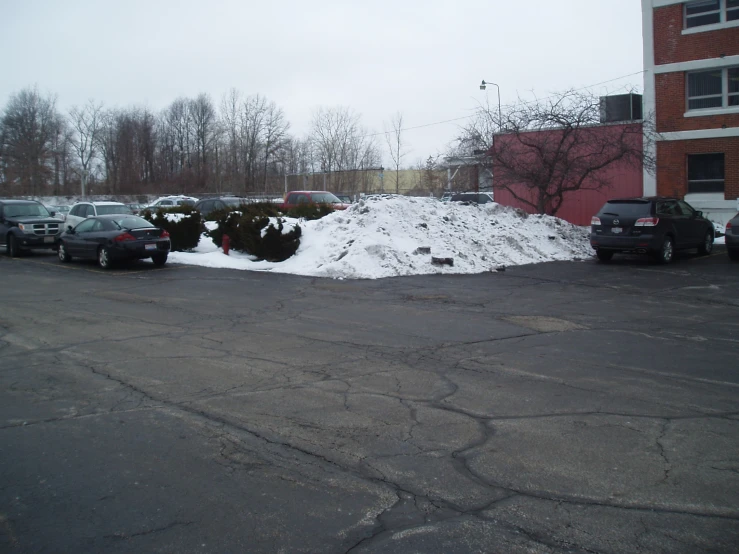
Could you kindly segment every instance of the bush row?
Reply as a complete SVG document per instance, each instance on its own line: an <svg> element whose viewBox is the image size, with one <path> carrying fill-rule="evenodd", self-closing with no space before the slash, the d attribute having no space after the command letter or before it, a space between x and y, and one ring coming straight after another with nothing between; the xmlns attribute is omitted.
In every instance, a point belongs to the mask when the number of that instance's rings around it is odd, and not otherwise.
<svg viewBox="0 0 739 554"><path fill-rule="evenodd" d="M299 246L302 231L299 225L286 222L278 207L273 203L251 203L229 210L216 211L209 214L208 219L216 223L216 227L205 232L219 248L223 246L223 235L229 235L231 249L250 254L258 259L276 262L283 261L293 255ZM173 251L184 251L193 249L197 246L204 228L204 223L199 212L188 205L165 209L160 209L155 212L145 211L141 216L158 227L165 229L169 232ZM289 210L286 215L294 219L316 220L334 211L330 205L305 204Z"/></svg>
<svg viewBox="0 0 739 554"><path fill-rule="evenodd" d="M283 261L293 255L299 246L302 231L299 225L286 224L278 208L272 203L255 203L244 205L234 210L214 212L208 218L216 222L217 227L207 233L218 247L222 247L224 233L230 237L230 247L235 250L245 252L254 256L258 259L276 262Z"/></svg>

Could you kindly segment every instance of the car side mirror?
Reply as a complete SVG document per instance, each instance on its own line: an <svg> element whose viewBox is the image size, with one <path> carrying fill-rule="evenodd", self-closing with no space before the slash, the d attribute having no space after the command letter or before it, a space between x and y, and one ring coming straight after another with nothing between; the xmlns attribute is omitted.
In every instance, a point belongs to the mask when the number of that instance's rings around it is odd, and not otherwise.
<svg viewBox="0 0 739 554"><path fill-rule="evenodd" d="M56 213L55 211L51 211L49 212L51 217L53 217L57 214Z"/></svg>
<svg viewBox="0 0 739 554"><path fill-rule="evenodd" d="M67 226L67 231L70 233L74 234L74 230L72 226L70 225Z"/></svg>
<svg viewBox="0 0 739 554"><path fill-rule="evenodd" d="M701 211L696 211L695 213L695 217L698 218L702 218L703 216L703 212Z"/></svg>

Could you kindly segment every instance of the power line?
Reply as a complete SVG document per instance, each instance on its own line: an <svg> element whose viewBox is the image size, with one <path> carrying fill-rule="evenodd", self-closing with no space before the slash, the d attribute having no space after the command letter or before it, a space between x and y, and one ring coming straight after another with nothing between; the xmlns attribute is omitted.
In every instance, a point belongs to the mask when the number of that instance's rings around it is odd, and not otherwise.
<svg viewBox="0 0 739 554"><path fill-rule="evenodd" d="M408 131L459 121L475 117L476 114L471 114L466 116L435 122L409 127L402 128L401 131ZM642 70L637 72L632 73L590 85L577 89L570 90L570 92L577 92L630 77L642 74L647 70ZM367 138L389 134L386 132L377 132L361 136L360 138ZM523 103L528 104L556 97L556 95L545 96L534 101L523 101Z"/></svg>

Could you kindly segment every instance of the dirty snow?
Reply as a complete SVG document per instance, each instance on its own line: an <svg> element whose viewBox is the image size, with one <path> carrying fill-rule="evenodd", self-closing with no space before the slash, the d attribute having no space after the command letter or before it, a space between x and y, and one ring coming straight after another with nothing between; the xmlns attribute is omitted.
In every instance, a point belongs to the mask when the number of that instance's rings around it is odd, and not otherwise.
<svg viewBox="0 0 739 554"><path fill-rule="evenodd" d="M455 274L488 272L504 266L553 261L591 258L593 253L588 240L589 228L576 226L550 216L528 216L517 210L496 204L468 205L453 202L443 203L431 198L395 197L364 199L344 211L337 211L317 221L299 221L303 232L299 249L293 257L281 263L254 261L251 256L232 251L228 257L204 234L198 247L191 252L171 252L171 262L212 267L274 272L345 279L386 277L421 274ZM453 266L432 264L432 257L453 257ZM419 253L418 248L430 248L430 253ZM285 219L292 224L298 221Z"/></svg>

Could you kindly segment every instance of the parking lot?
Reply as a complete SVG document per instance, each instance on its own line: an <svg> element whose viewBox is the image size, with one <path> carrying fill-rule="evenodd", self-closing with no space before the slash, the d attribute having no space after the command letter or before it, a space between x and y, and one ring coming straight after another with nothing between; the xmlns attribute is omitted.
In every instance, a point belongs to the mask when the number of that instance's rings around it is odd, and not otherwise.
<svg viewBox="0 0 739 554"><path fill-rule="evenodd" d="M157 268L144 262L104 271L91 262L61 264L52 253L35 253L15 259L0 256L0 536L0 550L24 552L542 552L736 552L739 534L739 268L718 245L709 258L684 254L667 267L636 258L618 258L606 265L591 260L510 267L499 273L343 281L173 265Z"/></svg>

